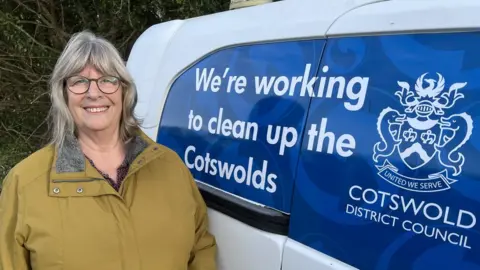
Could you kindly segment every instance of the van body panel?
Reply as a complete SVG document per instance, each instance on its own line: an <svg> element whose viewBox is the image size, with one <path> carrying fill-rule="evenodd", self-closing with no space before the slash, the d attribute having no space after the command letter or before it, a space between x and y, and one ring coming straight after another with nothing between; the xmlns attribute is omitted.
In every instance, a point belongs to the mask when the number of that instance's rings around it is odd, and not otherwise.
<svg viewBox="0 0 480 270"><path fill-rule="evenodd" d="M340 261L322 253L317 250L313 249L290 238L288 238L285 245L282 266L281 270L300 270L298 269L307 270L355 270L357 269Z"/></svg>
<svg viewBox="0 0 480 270"><path fill-rule="evenodd" d="M289 237L303 244L360 269L477 269L480 265L477 248L480 244L477 216L480 211L480 186L478 182L480 171L477 161L480 156L480 133L475 130L479 110L476 104L480 104L480 56L477 52L480 44L480 32L456 32L329 38L323 55L320 70L328 66L327 86L335 82L331 97L312 98L303 139L291 213Z"/></svg>
<svg viewBox="0 0 480 270"><path fill-rule="evenodd" d="M328 31L327 36L348 36L375 35L399 33L434 32L477 30L480 24L480 18L477 11L480 10L480 2L473 0L392 0L359 7L348 12L338 18Z"/></svg>
<svg viewBox="0 0 480 270"><path fill-rule="evenodd" d="M159 79L163 77L159 73L160 67L160 63L164 62L165 55L168 51L168 46L169 42L183 23L180 19L151 26L137 39L132 48L127 63L127 67L131 74L137 87L138 95L137 105L134 114L145 121L144 126L146 134L154 138L158 124L158 119L156 122L151 120L152 111L161 110L163 105L160 101L152 110L151 106L152 95L162 96L167 94L167 89L160 89L156 87ZM154 128L150 128L152 125Z"/></svg>
<svg viewBox="0 0 480 270"><path fill-rule="evenodd" d="M306 130L313 124L320 126L324 119L325 128L322 152L309 151L309 134L305 132L295 186L289 236L284 253L284 266L302 264L312 249L319 260L326 254L360 269L478 269L480 262L475 255L479 232L476 215L479 211L479 188L476 183L480 172L475 164L478 154L476 143L479 139L474 127L478 118L475 113L480 83L480 58L476 52L480 39L478 9L478 1L402 1L378 3L357 8L341 16L329 29L327 43L320 67L329 66L333 78L343 78L348 81L357 76L369 78L368 93L362 109L355 113L345 109L345 100L323 99L312 98ZM398 143L391 155L374 155L374 148L392 150L392 144L382 140L384 134L393 134L382 129L381 112L394 113L385 109L390 108L404 115L406 108L400 104L418 98L415 89L427 88L428 81L434 88L444 83L443 100L456 100L444 92L460 87L462 92L448 111L440 111L440 117L462 115L464 126L454 133L465 140L454 149L462 154L462 173L453 178L448 178L461 170L439 157L449 149L438 147L433 149L423 145L428 162L413 165L413 161L399 154L407 149L405 140ZM337 142L340 135L350 134L356 139L354 153L348 157L328 154L328 143L333 135ZM450 131L437 122L430 130L438 139ZM408 98L402 101L402 86L411 91ZM302 269L316 269L320 266L312 262L311 266L305 265ZM380 159L389 163L375 163L373 157ZM318 142L313 141L310 148L316 150ZM419 106L426 112L433 106ZM407 114L414 118L418 116L412 111ZM411 152L421 154L418 148ZM320 178L318 171L326 172ZM295 244L291 248L290 237ZM364 192L357 196L360 189ZM376 195L378 200L371 201ZM301 254L299 258L292 254Z"/></svg>
<svg viewBox="0 0 480 270"><path fill-rule="evenodd" d="M213 231L216 237L218 248L218 269L231 270L280 270L282 265L282 254L287 236L270 233L251 227L240 221L210 208L208 212L210 224L210 230Z"/></svg>

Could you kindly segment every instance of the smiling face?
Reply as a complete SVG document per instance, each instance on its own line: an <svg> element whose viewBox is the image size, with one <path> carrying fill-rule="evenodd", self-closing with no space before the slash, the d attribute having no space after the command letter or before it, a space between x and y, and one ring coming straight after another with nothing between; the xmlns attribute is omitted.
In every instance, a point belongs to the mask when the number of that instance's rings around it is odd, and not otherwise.
<svg viewBox="0 0 480 270"><path fill-rule="evenodd" d="M89 133L103 131L108 131L115 132L119 129L122 112L122 87L118 78L112 77L105 77L109 74L102 74L93 67L88 64L81 72L70 77L67 80L68 107L72 115L79 133ZM90 87L87 92L79 94L79 89L85 89L89 82L85 79L99 79L98 84L93 81L90 82ZM109 93L103 93L98 87L99 84L103 91Z"/></svg>

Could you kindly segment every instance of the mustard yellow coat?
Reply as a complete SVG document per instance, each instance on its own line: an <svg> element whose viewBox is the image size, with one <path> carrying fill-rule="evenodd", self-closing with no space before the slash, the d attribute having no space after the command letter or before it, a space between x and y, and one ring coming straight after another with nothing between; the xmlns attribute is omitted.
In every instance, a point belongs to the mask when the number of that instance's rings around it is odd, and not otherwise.
<svg viewBox="0 0 480 270"><path fill-rule="evenodd" d="M74 139L67 140L64 148L57 152L51 145L39 150L15 166L4 180L3 189L0 195L0 270L175 270L215 270L216 240L208 231L206 207L190 173L176 153L165 147L156 143L140 132L139 136L130 144L129 156L133 162L119 192L115 191L101 175L84 157Z"/></svg>

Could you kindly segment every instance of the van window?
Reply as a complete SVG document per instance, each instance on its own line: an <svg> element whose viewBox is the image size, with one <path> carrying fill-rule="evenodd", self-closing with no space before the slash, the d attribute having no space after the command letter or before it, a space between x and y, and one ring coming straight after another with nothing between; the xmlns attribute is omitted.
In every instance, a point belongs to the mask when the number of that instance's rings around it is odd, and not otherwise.
<svg viewBox="0 0 480 270"><path fill-rule="evenodd" d="M185 70L173 83L169 92L161 119L157 140L174 149L182 158L197 180L248 200L286 213L290 212L291 200L302 135L314 82L312 78L317 71L324 40L308 40L306 41L289 41L261 44L251 44L227 48L214 52Z"/></svg>

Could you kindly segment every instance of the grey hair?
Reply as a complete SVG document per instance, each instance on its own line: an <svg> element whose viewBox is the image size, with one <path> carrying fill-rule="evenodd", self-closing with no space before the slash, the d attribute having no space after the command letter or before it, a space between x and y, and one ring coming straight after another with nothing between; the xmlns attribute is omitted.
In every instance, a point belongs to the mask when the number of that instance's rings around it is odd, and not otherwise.
<svg viewBox="0 0 480 270"><path fill-rule="evenodd" d="M123 109L120 126L120 135L122 140L126 142L131 139L139 128L141 121L134 116L134 111L137 101L137 93L135 84L126 67L124 62L115 46L104 38L98 36L87 30L73 34L58 59L51 76L50 83L50 96L52 105L49 113L51 133L50 143L59 148L62 147L66 137L75 136L76 129L74 121L67 104L67 95L65 87L65 79L70 76L79 73L87 65L91 65L103 74L118 76L122 82L123 98Z"/></svg>

